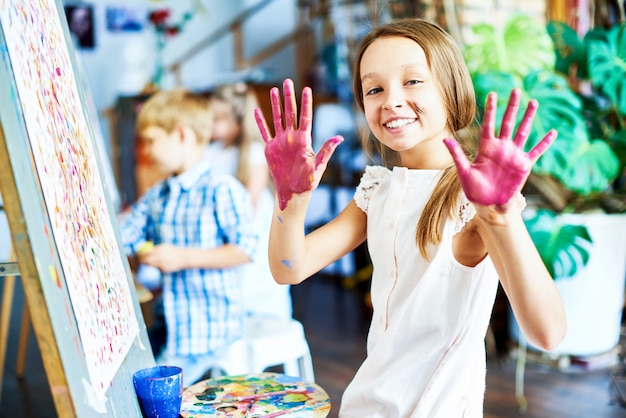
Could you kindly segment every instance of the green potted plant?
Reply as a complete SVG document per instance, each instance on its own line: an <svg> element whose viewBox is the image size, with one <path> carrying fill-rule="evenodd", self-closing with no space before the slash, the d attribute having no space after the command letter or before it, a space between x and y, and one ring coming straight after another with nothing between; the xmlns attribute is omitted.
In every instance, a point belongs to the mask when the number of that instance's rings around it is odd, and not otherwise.
<svg viewBox="0 0 626 418"><path fill-rule="evenodd" d="M529 149L542 139L549 129L556 129L559 134L555 142L537 162L524 190L530 206L524 219L545 264L555 279L564 297L570 330L564 342L557 351L577 355L587 355L617 345L624 297L624 277L626 273L626 207L624 174L626 156L626 26L593 29L581 39L573 29L562 23L552 21L546 26L529 17L515 16L501 26L482 24L474 26L474 38L466 44L464 52L475 86L480 114L488 91L498 92L498 114L503 115L511 88L519 88L522 92L522 110L531 98L539 101L539 107L527 145ZM613 289L597 295L600 306L566 294L570 287L582 287L583 298L599 292L599 283L607 274L594 269L608 266L616 278ZM595 324L587 315L587 311L598 311L609 310L611 318ZM569 335L579 334L584 341L582 348L570 348ZM608 326L614 334L603 339L588 333ZM606 235L621 239L616 243L601 243ZM576 331L581 322L586 322L585 330ZM615 253L615 260L607 259L607 253ZM615 300L613 307L607 308L609 298Z"/></svg>

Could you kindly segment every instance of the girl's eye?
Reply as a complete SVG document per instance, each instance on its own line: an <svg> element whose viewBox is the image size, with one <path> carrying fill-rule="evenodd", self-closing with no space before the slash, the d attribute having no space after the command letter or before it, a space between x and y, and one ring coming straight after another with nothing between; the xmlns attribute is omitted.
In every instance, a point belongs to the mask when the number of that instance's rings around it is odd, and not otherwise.
<svg viewBox="0 0 626 418"><path fill-rule="evenodd" d="M420 80L415 79L411 79L406 82L407 85L417 85L422 83L422 81Z"/></svg>
<svg viewBox="0 0 626 418"><path fill-rule="evenodd" d="M377 93L383 90L380 88L373 88L366 91L366 95L372 95Z"/></svg>

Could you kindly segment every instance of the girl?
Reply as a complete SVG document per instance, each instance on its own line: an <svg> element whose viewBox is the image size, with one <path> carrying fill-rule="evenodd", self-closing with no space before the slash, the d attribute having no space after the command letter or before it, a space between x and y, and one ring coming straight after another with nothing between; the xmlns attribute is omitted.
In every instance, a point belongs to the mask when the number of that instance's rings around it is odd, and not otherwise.
<svg viewBox="0 0 626 418"><path fill-rule="evenodd" d="M284 113L277 88L270 90L275 136L271 136L262 113L257 109L255 115L266 145L266 158L275 183L277 203L271 229L269 249L271 269L277 282L297 284L366 240L374 268L371 293L374 310L368 338L367 357L343 395L340 417L482 417L486 365L484 341L499 279L509 299L517 319L528 339L539 348L552 349L564 338L566 327L565 314L560 296L526 231L521 214L525 202L519 193L535 161L557 136L553 130L529 153L522 151L538 104L532 100L516 133L511 139L519 102L519 91L512 92L498 138L494 134L496 95L489 95L477 155L471 164L457 141L463 142L461 131L475 119L475 100L472 84L462 56L453 39L442 28L420 19L405 19L375 28L362 40L355 59L354 94L370 128L381 146L398 154L399 164L391 168L367 167L353 199L341 213L329 223L304 237L303 221L308 201L341 137L332 137L315 156L310 144L312 97L310 88L303 89L299 127L296 123L296 108L293 82L284 81Z"/></svg>
<svg viewBox="0 0 626 418"><path fill-rule="evenodd" d="M260 238L256 256L253 262L242 267L243 275L243 298L247 316L287 319L292 318L292 304L289 286L280 286L272 278L267 257L267 244L274 203L267 164L263 155L263 142L253 121L253 109L259 105L254 92L244 83L223 85L214 91L211 100L214 116L213 132L208 154L213 172L228 174L236 177L246 188L250 194L254 207L254 226Z"/></svg>

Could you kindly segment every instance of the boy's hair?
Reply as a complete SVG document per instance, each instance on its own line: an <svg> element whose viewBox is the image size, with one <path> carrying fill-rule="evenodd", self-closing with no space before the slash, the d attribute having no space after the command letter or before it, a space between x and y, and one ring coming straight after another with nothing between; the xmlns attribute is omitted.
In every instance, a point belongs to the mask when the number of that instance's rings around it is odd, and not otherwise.
<svg viewBox="0 0 626 418"><path fill-rule="evenodd" d="M157 126L169 133L182 126L193 130L200 144L208 144L212 135L213 125L213 112L208 97L195 93L183 88L175 88L175 89L159 91L153 94L142 106L137 116L135 129L138 134L150 126Z"/></svg>
<svg viewBox="0 0 626 418"><path fill-rule="evenodd" d="M447 128L463 148L468 156L472 158L476 148L475 140L469 133L471 126L476 121L476 99L471 77L465 63L464 58L454 39L441 27L431 22L416 18L408 18L395 20L373 29L362 39L355 58L353 88L357 105L364 111L360 66L362 57L366 49L377 39L383 37L403 37L413 40L423 49L429 66L437 82L437 86L447 113ZM423 212L417 226L416 241L422 255L427 259L427 244L438 244L441 240L442 227L445 219L455 215L461 188L455 164L446 168ZM380 154L385 157L385 148L380 141L374 141L378 144ZM370 150L371 142L364 142L365 149Z"/></svg>

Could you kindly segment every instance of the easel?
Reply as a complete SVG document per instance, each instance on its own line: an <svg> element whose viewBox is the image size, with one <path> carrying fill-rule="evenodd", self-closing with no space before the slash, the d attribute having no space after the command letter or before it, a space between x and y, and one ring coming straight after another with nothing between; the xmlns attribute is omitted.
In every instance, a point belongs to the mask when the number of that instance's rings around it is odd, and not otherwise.
<svg viewBox="0 0 626 418"><path fill-rule="evenodd" d="M131 381L135 370L155 365L129 266L122 249L120 233L116 228L115 212L102 177L102 161L94 142L94 135L83 89L75 74L78 67L70 47L72 43L61 0L7 0L0 3L0 42L4 59L0 61L0 171L0 189L10 229L12 246L17 260L27 308L22 324L22 336L28 333L28 323L32 323L57 415L61 418L126 418L142 416ZM11 269L3 300L13 299L15 263L4 263L7 271ZM9 314L0 317L4 322L3 332L9 327ZM20 352L25 355L26 340L22 338ZM2 309L10 313L10 303L4 303Z"/></svg>
<svg viewBox="0 0 626 418"><path fill-rule="evenodd" d="M0 276L4 276L4 281L2 302L0 314L0 394L2 393L2 389L4 373L4 368L8 338L8 332L10 324L10 319L16 279L19 274L18 263L13 261L15 258L13 252L8 263L0 263ZM25 352L28 336L28 328L30 320L28 310L26 304L24 306L20 335L17 364L17 376L22 378L25 359Z"/></svg>

